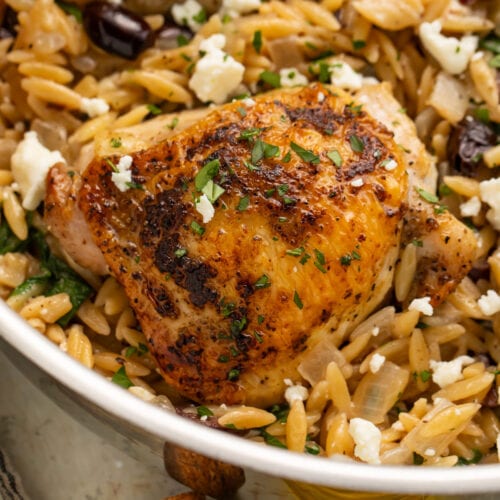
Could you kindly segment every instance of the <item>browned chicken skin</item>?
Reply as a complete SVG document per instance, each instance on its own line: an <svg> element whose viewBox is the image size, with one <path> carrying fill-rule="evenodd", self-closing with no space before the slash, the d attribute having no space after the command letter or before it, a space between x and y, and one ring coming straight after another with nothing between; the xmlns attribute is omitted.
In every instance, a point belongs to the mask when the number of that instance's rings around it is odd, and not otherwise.
<svg viewBox="0 0 500 500"><path fill-rule="evenodd" d="M194 125L155 146L132 155L133 188L121 193L112 181L111 174L120 157L116 155L95 159L84 172L78 202L110 271L124 287L165 379L190 399L206 402L245 403L263 407L281 400L286 378L297 380L297 367L306 352L333 331L338 340L378 306L390 289L401 242L403 218L409 223L404 235L405 244L416 230L440 258L449 250L439 245L446 230L461 235L466 244L452 279L460 281L470 265L473 235L451 216L434 216L433 207L413 195L415 185L424 185L430 163L415 147L411 158L397 143L403 143L384 116L373 119L377 109L359 108L345 92L316 85L306 88L275 91L256 98L254 106L236 102L217 109ZM205 224L195 204L201 195L200 169L215 159L218 168L212 182L225 190L214 204L214 217ZM427 292L436 304L451 290L440 272L424 276L411 293ZM358 98L374 105L379 96L368 93ZM432 212L435 223L432 230L421 222ZM426 152L413 131L407 131L414 145ZM47 195L46 203L58 195L57 185ZM388 108L397 102L387 93ZM386 169L387 161L394 160L396 168Z"/></svg>
<svg viewBox="0 0 500 500"><path fill-rule="evenodd" d="M103 159L93 161L84 174L79 204L112 272L124 287L166 379L193 400L266 406L280 399L286 378L297 378L296 369L304 352L335 329L348 330L376 307L391 286L393 265L397 257L404 203L407 195L407 177L403 158L389 131L351 103L351 97L338 90L334 94L319 86L302 89L273 92L258 98L252 107L237 102L220 108L194 126L151 149L133 155L133 181L142 187L121 193L112 182L110 162ZM214 218L204 225L193 200L201 195L195 186L195 176L205 164L218 158L220 166L214 182L226 190L216 203ZM382 165L384 161L393 158L399 166L389 173ZM202 236L192 229L193 221L205 228ZM334 150L338 152L342 165L336 166ZM255 153L259 140L264 152Z"/></svg>

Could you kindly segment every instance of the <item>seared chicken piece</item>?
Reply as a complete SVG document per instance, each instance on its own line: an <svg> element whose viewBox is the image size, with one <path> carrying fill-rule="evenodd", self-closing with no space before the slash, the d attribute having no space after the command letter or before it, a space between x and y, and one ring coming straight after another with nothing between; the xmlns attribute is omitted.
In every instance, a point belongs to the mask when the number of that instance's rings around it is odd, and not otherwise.
<svg viewBox="0 0 500 500"><path fill-rule="evenodd" d="M93 238L83 214L77 207L78 194L81 183L81 178L77 173L70 169L63 163L58 163L52 167L47 176L47 193L45 198L44 219L48 229L57 239L66 253L82 267L98 275L108 274L108 267L101 251L95 244Z"/></svg>
<svg viewBox="0 0 500 500"><path fill-rule="evenodd" d="M407 173L402 151L393 140L391 132L353 104L350 95L319 86L277 91L255 98L255 105L236 102L219 108L193 126L150 149L132 154L132 187L121 193L111 178L120 157L115 155L94 160L84 172L79 204L113 275L124 287L164 377L182 393L195 401L237 403L266 406L282 399L285 378L297 379L297 367L304 353L333 331L346 332L375 309L390 289L399 248L403 211L407 197ZM214 198L222 192L211 215L206 196ZM392 159L396 166L391 170L384 168Z"/></svg>
<svg viewBox="0 0 500 500"><path fill-rule="evenodd" d="M417 271L412 287L405 301L406 305L412 298L430 296L432 305L436 306L457 286L470 269L477 245L477 240L472 231L459 221L443 207L436 203L429 202L436 187L436 173L431 156L417 137L414 122L402 112L399 104L391 95L389 83L373 86L366 86L357 93L356 98L367 112L394 132L394 140L402 147L409 174L409 208L404 217L403 245L417 243Z"/></svg>

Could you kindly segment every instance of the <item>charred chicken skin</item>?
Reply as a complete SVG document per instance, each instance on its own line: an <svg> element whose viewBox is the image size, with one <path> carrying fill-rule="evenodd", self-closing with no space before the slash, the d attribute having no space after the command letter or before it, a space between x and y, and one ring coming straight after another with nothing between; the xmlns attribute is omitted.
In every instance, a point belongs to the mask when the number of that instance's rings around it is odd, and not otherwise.
<svg viewBox="0 0 500 500"><path fill-rule="evenodd" d="M78 205L111 273L123 285L165 380L195 402L242 403L264 407L281 400L286 379L298 380L297 368L304 354L329 334L340 339L379 305L390 290L403 232L403 220L414 197L408 169L414 168L390 130L345 93L319 85L274 91L245 102L235 102L218 108L195 124L152 147L130 154L132 180L122 192L111 178L121 156L111 155L94 159L82 174ZM460 257L460 280L470 266L473 236L455 219L450 224L459 226L464 252ZM424 288L438 303L448 291L436 287ZM428 165L418 166L414 179L424 179ZM49 184L46 204L49 208L57 189ZM438 221L427 233L440 234Z"/></svg>

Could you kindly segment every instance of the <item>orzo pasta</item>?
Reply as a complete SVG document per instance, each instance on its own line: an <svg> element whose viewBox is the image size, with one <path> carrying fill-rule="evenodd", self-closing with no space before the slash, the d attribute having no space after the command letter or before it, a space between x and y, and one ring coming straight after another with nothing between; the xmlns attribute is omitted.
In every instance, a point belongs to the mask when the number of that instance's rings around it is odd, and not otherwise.
<svg viewBox="0 0 500 500"><path fill-rule="evenodd" d="M199 2L170 2L112 1L7 0L0 8L0 201L0 296L32 326L71 356L145 400L219 428L242 433L249 439L298 452L332 457L338 454L374 464L458 465L499 462L500 447L500 1L294 0ZM411 184L423 161L432 167L411 187L413 198L430 209L428 240L417 229L404 233L387 275L390 280L384 293L372 291L376 308L338 329L322 311L316 321L328 324L328 332L304 341L293 379L281 377L279 396L261 406L192 398L163 378L157 364L155 346L140 319L137 304L122 288L123 276L109 275L109 266L92 242L82 240L84 219L66 219L77 202L80 178L93 157L106 158L117 197L144 190L133 164L133 153L178 136L217 109L238 111L243 122L263 93L273 89L276 102L287 92L315 92L317 106L336 98L349 99L349 120L372 115L399 150L379 165L388 184L401 169L397 160L404 157ZM198 192L192 204L199 213L189 228L200 238L224 203L225 180L217 183L213 157L210 178L195 177ZM246 169L255 173L277 157L280 148L261 139L272 125L245 129L237 139L252 150ZM436 222L452 234L454 215L469 230L469 248L462 240L449 251L450 268L443 270L431 251ZM290 275L306 265L315 266L319 279L303 286L314 297L330 263L321 250L301 243L286 250L286 259L296 258ZM308 168L328 162L335 177L346 166L345 152L334 149L320 155L291 141L289 151L282 151L282 165L299 157ZM213 362L229 363L227 379L236 385L244 373L244 349L239 344ZM217 309L238 333L249 331L247 321L229 302L220 302ZM364 265L360 240L339 258L339 269ZM51 183L66 182L71 195L64 203L46 202ZM266 198L293 206L288 184L279 184ZM254 346L267 342L266 320L256 315ZM287 301L307 317L308 304L296 289ZM251 291L272 289L271 271L252 283ZM439 295L419 286L419 281L435 272ZM356 135L349 136L350 154L363 153L366 144ZM400 225L419 223L405 200ZM364 190L368 179L353 175L348 189ZM252 202L243 195L235 211L244 212ZM117 10L130 21L126 27L115 20ZM185 258L186 249L176 248L176 258ZM59 225L49 211L56 205ZM459 260L469 251L472 263ZM322 127L325 138L336 132ZM319 114L311 122L321 129ZM261 266L258 252L250 258ZM234 101L233 107L216 107Z"/></svg>

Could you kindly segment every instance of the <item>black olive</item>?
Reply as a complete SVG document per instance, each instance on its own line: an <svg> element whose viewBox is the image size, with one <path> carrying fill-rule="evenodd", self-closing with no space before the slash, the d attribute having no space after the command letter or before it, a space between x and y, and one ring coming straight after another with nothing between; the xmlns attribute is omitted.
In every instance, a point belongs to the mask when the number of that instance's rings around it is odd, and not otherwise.
<svg viewBox="0 0 500 500"><path fill-rule="evenodd" d="M193 38L193 33L188 28L179 26L172 22L165 20L164 25L156 33L156 44L161 50L166 50L178 47L189 42Z"/></svg>
<svg viewBox="0 0 500 500"><path fill-rule="evenodd" d="M154 33L148 24L141 17L122 7L105 2L91 2L85 6L83 13L83 23L86 33L94 44L105 51L130 60L136 59L142 51L154 44Z"/></svg>
<svg viewBox="0 0 500 500"><path fill-rule="evenodd" d="M5 10L2 22L0 29L0 39L16 37L16 28L18 24L17 14L16 11L9 6L7 6Z"/></svg>
<svg viewBox="0 0 500 500"><path fill-rule="evenodd" d="M465 176L474 177L482 161L482 154L488 149L496 144L496 135L492 128L486 124L469 116L460 122L450 135L448 146L448 157L451 168Z"/></svg>

